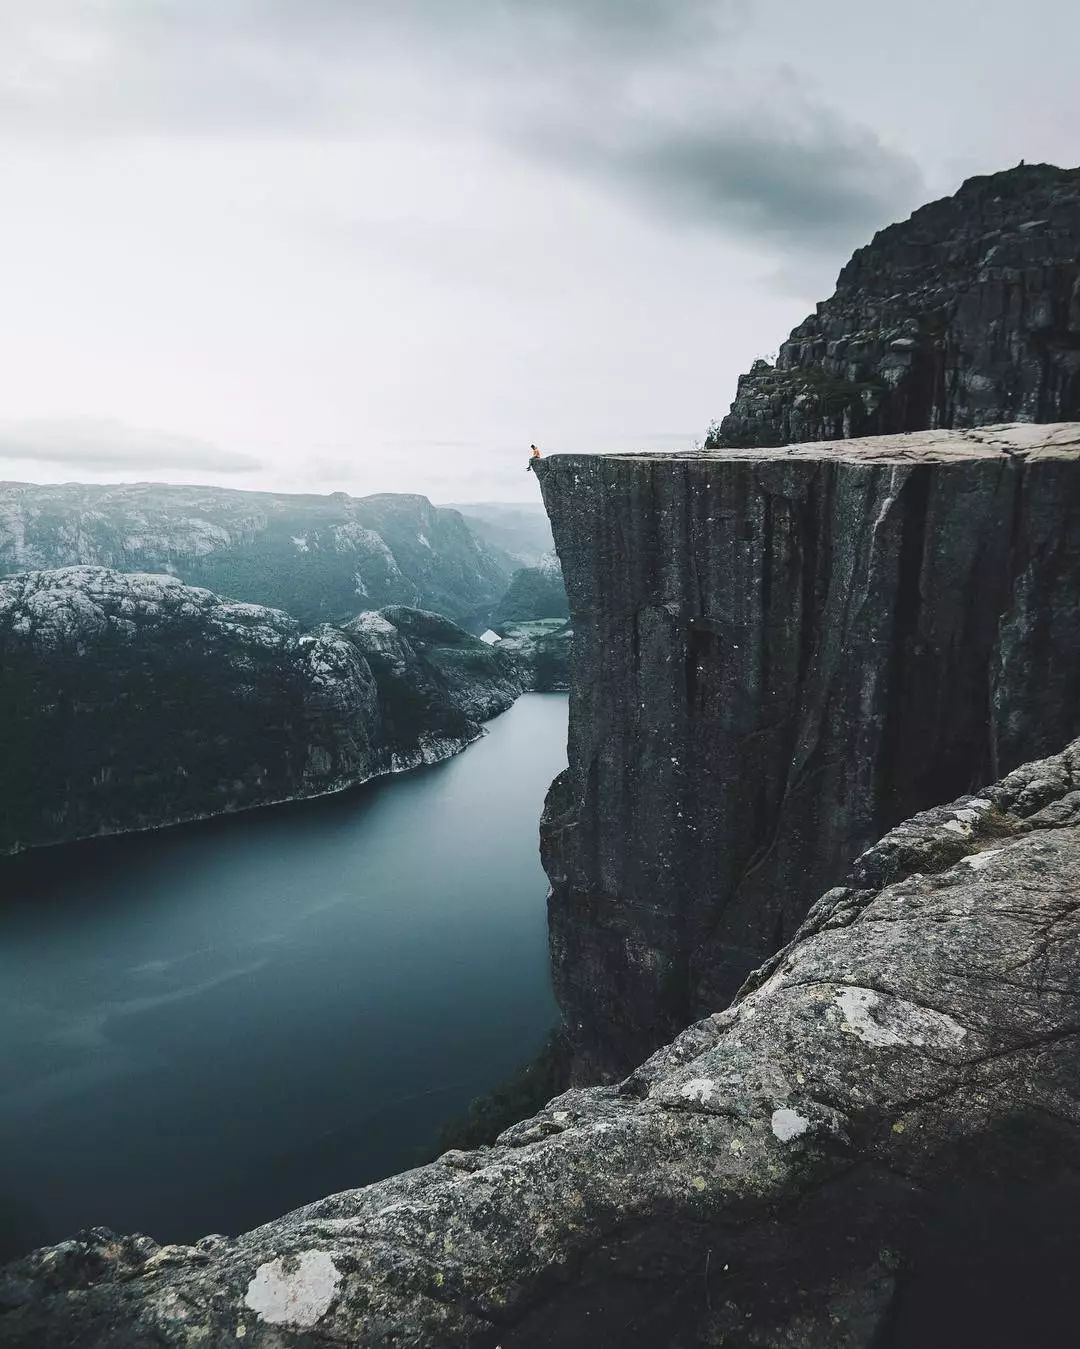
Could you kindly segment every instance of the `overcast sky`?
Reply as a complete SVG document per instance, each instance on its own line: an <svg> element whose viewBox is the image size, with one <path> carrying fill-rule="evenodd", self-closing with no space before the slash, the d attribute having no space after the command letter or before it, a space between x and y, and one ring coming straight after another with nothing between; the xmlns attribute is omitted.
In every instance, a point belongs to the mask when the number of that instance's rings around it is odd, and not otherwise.
<svg viewBox="0 0 1080 1349"><path fill-rule="evenodd" d="M1032 160L1080 162L1080 4L1062 0L907 0L902 7L829 0L0 0L0 389L0 477L47 481L160 479L312 491L422 490L436 500L529 499L536 489L522 469L530 440L552 451L687 446L731 403L736 377L830 292L841 264L872 232L973 175Z"/></svg>

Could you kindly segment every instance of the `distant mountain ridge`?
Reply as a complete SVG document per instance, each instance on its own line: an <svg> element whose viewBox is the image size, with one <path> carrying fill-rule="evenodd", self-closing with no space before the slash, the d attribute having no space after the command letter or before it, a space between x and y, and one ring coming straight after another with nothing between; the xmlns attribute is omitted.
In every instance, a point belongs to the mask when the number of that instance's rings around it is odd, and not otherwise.
<svg viewBox="0 0 1080 1349"><path fill-rule="evenodd" d="M445 508L459 511L476 537L488 546L506 554L519 565L531 566L539 564L544 556L553 552L554 544L549 521L541 501L532 502L510 503L491 502L451 504Z"/></svg>
<svg viewBox="0 0 1080 1349"><path fill-rule="evenodd" d="M557 618L568 619L570 613L562 571L556 553L552 552L542 556L537 565L515 571L506 592L495 609L492 620L496 628L504 624Z"/></svg>
<svg viewBox="0 0 1080 1349"><path fill-rule="evenodd" d="M435 611L467 624L480 620L505 592L515 562L493 546L477 539L457 510L435 507L425 496L388 493L356 498L342 492L325 495L298 495L147 483L116 485L42 485L0 482L0 575L78 565L103 566L126 572L163 572L237 599L285 610L305 624L347 620L359 611L397 603Z"/></svg>

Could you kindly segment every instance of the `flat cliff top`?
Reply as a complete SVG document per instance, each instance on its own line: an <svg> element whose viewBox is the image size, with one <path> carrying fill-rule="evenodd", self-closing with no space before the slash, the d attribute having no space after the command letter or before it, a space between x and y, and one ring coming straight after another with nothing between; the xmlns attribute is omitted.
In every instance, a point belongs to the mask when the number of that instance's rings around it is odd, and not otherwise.
<svg viewBox="0 0 1080 1349"><path fill-rule="evenodd" d="M781 447L718 448L677 451L652 451L581 455L551 455L543 464L570 459L665 461L784 461L793 459L885 464L941 463L999 459L1004 455L1029 460L1080 458L1080 421L1051 424L1014 423L960 430L935 430L835 441L817 441Z"/></svg>

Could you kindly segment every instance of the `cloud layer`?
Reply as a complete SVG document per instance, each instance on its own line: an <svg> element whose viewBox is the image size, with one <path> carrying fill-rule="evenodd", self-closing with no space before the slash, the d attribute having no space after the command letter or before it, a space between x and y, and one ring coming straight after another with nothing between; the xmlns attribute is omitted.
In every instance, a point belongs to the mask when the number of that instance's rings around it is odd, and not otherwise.
<svg viewBox="0 0 1080 1349"><path fill-rule="evenodd" d="M0 33L0 109L4 126L39 135L193 135L377 137L403 133L484 138L616 192L641 209L748 237L768 236L810 249L859 242L861 234L918 205L923 186L911 158L831 107L781 67L743 66L740 41L754 23L750 0L397 0L120 0L77 6L58 0L34 0L9 10Z"/></svg>
<svg viewBox="0 0 1080 1349"><path fill-rule="evenodd" d="M249 473L262 467L260 461L253 456L223 449L200 440L165 432L132 427L113 420L73 419L44 419L19 422L0 422L0 460L62 465L82 472L195 470L219 474Z"/></svg>
<svg viewBox="0 0 1080 1349"><path fill-rule="evenodd" d="M519 455L534 440L547 450L648 448L697 435L729 405L739 372L776 345L830 288L853 248L930 197L954 191L963 177L1029 159L1075 159L1080 11L1073 0L1025 0L1022 32L1044 38L1036 59L1019 52L1013 0L908 0L902 16L858 0L379 0L5 0L0 6L0 138L6 199L0 217L0 366L5 376L3 446L8 476L164 476L293 490L417 490L469 500L534 494ZM126 431L106 419L134 427L174 427L181 435Z"/></svg>

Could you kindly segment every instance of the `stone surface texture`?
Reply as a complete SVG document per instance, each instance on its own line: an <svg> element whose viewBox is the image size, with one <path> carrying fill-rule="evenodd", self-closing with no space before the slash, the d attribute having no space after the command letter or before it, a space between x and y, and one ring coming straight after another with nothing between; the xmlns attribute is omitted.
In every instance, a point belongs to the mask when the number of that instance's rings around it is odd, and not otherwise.
<svg viewBox="0 0 1080 1349"><path fill-rule="evenodd" d="M822 895L793 941L750 979L733 1005L688 1028L617 1085L570 1090L482 1151L449 1153L422 1169L317 1202L234 1240L216 1235L182 1248L96 1229L26 1257L0 1273L0 1341L9 1349L132 1349L143 1346L381 1349L623 1349L624 1345L813 1349L925 1349L926 1345L1056 1343L1072 1315L1080 1164L1080 742L898 827L858 859L848 885Z"/></svg>
<svg viewBox="0 0 1080 1349"><path fill-rule="evenodd" d="M729 414L710 431L706 446L764 446L935 428L971 427L1009 421L1056 422L1080 418L1080 169L1064 170L1048 165L1024 165L1001 173L968 179L955 195L924 206L905 221L881 230L870 244L858 250L840 274L834 295L793 331L780 348L775 364L761 359L741 379Z"/></svg>
<svg viewBox="0 0 1080 1349"><path fill-rule="evenodd" d="M816 896L842 878L855 855L898 820L1052 749L1080 731L1080 424L1021 425L791 447L656 455L551 456L538 469L567 583L574 628L568 769L552 786L542 828L543 857L553 887L549 907L555 986L576 1055L576 1082L616 1079L687 1024L728 1001L749 970L787 940Z"/></svg>
<svg viewBox="0 0 1080 1349"><path fill-rule="evenodd" d="M448 620L403 607L358 616L354 631L323 624L307 629L279 610L226 599L168 576L74 567L0 578L0 853L98 835L148 828L341 789L384 773L446 758L482 734L481 721L510 706L523 687L511 656L492 651ZM387 632L404 666L396 675L380 664L366 634L371 626Z"/></svg>

